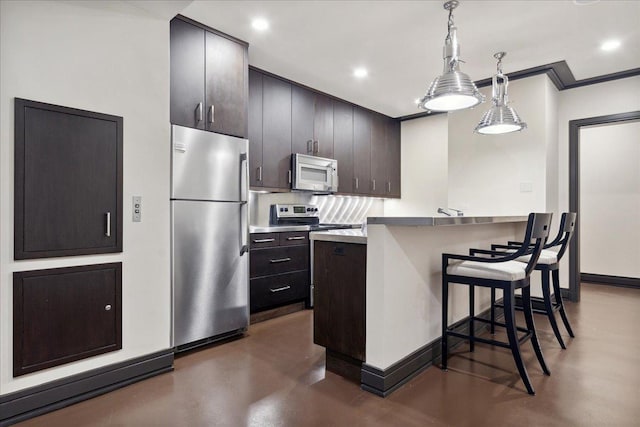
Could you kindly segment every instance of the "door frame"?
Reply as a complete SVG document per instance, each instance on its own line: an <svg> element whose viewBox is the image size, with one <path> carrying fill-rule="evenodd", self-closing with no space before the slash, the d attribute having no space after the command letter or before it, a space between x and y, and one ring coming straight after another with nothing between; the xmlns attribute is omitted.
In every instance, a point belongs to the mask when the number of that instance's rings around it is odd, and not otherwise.
<svg viewBox="0 0 640 427"><path fill-rule="evenodd" d="M580 131L582 127L608 124L631 121L640 120L640 110L628 112L573 120L569 121L569 211L578 213L573 238L570 243L569 262L569 300L576 302L580 301L580 211Z"/></svg>

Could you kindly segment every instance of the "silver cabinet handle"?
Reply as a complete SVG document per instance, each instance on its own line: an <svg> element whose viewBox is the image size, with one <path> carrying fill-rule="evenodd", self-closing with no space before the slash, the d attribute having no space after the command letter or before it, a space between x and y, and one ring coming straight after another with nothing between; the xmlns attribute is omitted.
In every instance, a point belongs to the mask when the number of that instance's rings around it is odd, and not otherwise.
<svg viewBox="0 0 640 427"><path fill-rule="evenodd" d="M375 191L376 189L376 180L374 179L372 179L372 190Z"/></svg>
<svg viewBox="0 0 640 427"><path fill-rule="evenodd" d="M287 257L287 258L276 259L272 259L271 258L270 263L279 263L291 261L291 258Z"/></svg>
<svg viewBox="0 0 640 427"><path fill-rule="evenodd" d="M320 141L316 140L314 142L315 150L314 148L314 153L317 154L319 153L319 142Z"/></svg>
<svg viewBox="0 0 640 427"><path fill-rule="evenodd" d="M359 180L356 176L355 181L355 188L358 189L359 189Z"/></svg>
<svg viewBox="0 0 640 427"><path fill-rule="evenodd" d="M112 308L112 306L108 304L104 307L105 311L110 311Z"/></svg>
<svg viewBox="0 0 640 427"><path fill-rule="evenodd" d="M196 107L195 112L195 118L196 122L199 122L203 120L203 105L201 101Z"/></svg>
<svg viewBox="0 0 640 427"><path fill-rule="evenodd" d="M291 184L292 182L292 171L290 170L288 170L288 183Z"/></svg>
<svg viewBox="0 0 640 427"><path fill-rule="evenodd" d="M111 214L112 213L108 212L106 214L106 229L105 233L106 237L111 237Z"/></svg>
<svg viewBox="0 0 640 427"><path fill-rule="evenodd" d="M391 183L389 180L388 185L388 193L391 193Z"/></svg>
<svg viewBox="0 0 640 427"><path fill-rule="evenodd" d="M257 169L257 175L258 173L257 181L262 181L262 166L259 166Z"/></svg>
<svg viewBox="0 0 640 427"><path fill-rule="evenodd" d="M288 241L295 240L303 240L307 238L304 236L297 236L295 237L288 237L287 239Z"/></svg>
<svg viewBox="0 0 640 427"><path fill-rule="evenodd" d="M274 288L271 288L269 289L271 293L274 293L287 290L291 288L290 284L285 286L281 287L273 289Z"/></svg>
<svg viewBox="0 0 640 427"><path fill-rule="evenodd" d="M212 105L209 107L209 111L208 118L209 123L214 123L215 121L215 116L214 118L215 113L215 109L214 105Z"/></svg>
<svg viewBox="0 0 640 427"><path fill-rule="evenodd" d="M307 143L307 154L313 154L313 147L314 141L312 140L308 140Z"/></svg>
<svg viewBox="0 0 640 427"><path fill-rule="evenodd" d="M265 239L254 239L253 242L256 243L264 243L276 241L275 240L274 238L267 238Z"/></svg>

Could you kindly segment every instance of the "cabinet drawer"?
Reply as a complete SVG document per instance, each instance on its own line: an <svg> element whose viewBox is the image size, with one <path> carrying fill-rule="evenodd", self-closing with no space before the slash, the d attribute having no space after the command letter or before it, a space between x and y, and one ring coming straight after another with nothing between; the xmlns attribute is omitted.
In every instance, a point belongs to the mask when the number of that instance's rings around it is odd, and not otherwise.
<svg viewBox="0 0 640 427"><path fill-rule="evenodd" d="M300 232L285 232L279 233L279 238L280 246L301 245L309 245L309 233L305 231Z"/></svg>
<svg viewBox="0 0 640 427"><path fill-rule="evenodd" d="M252 233L250 236L251 239L250 244L251 249L253 249L278 246L279 242L279 238L278 233Z"/></svg>
<svg viewBox="0 0 640 427"><path fill-rule="evenodd" d="M309 248L306 246L286 246L282 247L278 247L255 250L251 251L250 272L251 278L301 270L308 270L309 266Z"/></svg>
<svg viewBox="0 0 640 427"><path fill-rule="evenodd" d="M309 280L308 271L302 271L282 274L250 280L250 306L252 312L270 307L300 300L307 298L309 291Z"/></svg>

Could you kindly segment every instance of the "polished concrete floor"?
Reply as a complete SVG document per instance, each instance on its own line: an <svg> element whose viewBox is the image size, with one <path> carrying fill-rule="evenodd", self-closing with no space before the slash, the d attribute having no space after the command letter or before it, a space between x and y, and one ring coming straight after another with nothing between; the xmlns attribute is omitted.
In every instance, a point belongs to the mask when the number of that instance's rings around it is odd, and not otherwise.
<svg viewBox="0 0 640 427"><path fill-rule="evenodd" d="M312 312L305 311L253 325L245 338L190 353L177 358L174 371L24 422L22 426L405 426L640 426L640 290L584 284L582 288L582 302L566 305L577 338L571 339L565 334L567 350L560 349L545 318L535 316L544 353L552 374L549 378L542 374L529 343L524 344L526 363L537 395L529 396L519 378L509 350L478 345L474 354L468 353L466 345L460 346L450 359L448 373L431 366L385 400L363 391L357 385L324 370L324 350L312 343Z"/></svg>

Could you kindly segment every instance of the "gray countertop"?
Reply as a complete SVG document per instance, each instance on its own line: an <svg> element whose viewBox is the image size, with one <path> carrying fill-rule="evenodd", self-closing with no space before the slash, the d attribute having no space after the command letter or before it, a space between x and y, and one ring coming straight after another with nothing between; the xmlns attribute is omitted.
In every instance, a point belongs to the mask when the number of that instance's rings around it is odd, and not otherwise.
<svg viewBox="0 0 640 427"><path fill-rule="evenodd" d="M312 226L308 225L293 225L271 226L255 226L251 225L249 229L250 233L266 233L281 232L304 231L312 231ZM361 226L360 224L351 226L359 229ZM325 230L319 230L315 229L314 231L327 231Z"/></svg>
<svg viewBox="0 0 640 427"><path fill-rule="evenodd" d="M527 222L527 216L450 216L452 217L445 216L441 217L368 217L367 224L372 225L377 224L395 226L444 226L461 225L484 224L498 223L519 222Z"/></svg>
<svg viewBox="0 0 640 427"><path fill-rule="evenodd" d="M323 231L317 231L311 232L309 236L311 241L324 241L348 243L363 244L367 244L367 233L358 228L359 229L346 229Z"/></svg>

